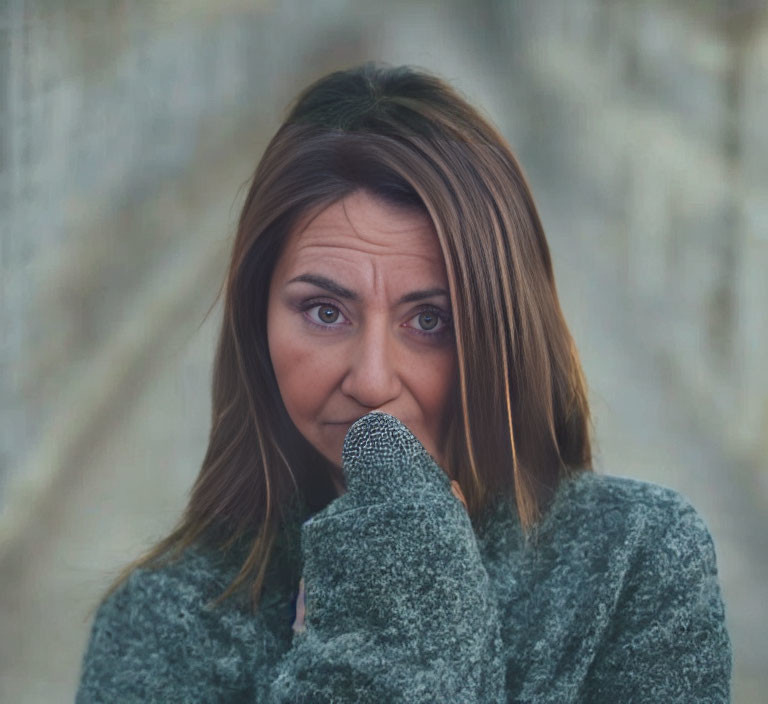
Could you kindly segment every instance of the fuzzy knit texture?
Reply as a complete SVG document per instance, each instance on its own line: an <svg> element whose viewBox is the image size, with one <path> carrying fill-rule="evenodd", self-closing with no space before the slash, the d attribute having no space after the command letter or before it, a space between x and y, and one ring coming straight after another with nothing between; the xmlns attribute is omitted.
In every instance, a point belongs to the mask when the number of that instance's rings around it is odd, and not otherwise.
<svg viewBox="0 0 768 704"><path fill-rule="evenodd" d="M259 609L254 615L243 593L211 609L210 603L236 575L248 545L225 554L198 546L187 550L182 559L155 570L139 569L98 608L83 663L76 703L117 702L359 703L636 702L729 702L731 654L711 537L698 514L678 493L653 484L584 472L562 482L546 515L529 536L522 532L512 500L500 498L473 522L451 489L449 479L406 426L388 414L373 411L351 426L342 449L347 491L312 516L298 509L279 536ZM306 615L304 631L292 630L300 576L305 579Z"/></svg>

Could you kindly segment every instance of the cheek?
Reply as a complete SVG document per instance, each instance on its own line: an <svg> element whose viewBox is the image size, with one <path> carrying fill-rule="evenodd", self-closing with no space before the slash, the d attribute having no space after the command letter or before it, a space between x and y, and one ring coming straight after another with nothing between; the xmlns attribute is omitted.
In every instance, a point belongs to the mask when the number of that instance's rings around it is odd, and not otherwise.
<svg viewBox="0 0 768 704"><path fill-rule="evenodd" d="M412 428L420 441L442 467L446 466L442 453L454 392L457 382L457 367L455 350L445 350L438 353L412 357L408 377L408 386L418 407L420 422Z"/></svg>
<svg viewBox="0 0 768 704"><path fill-rule="evenodd" d="M434 431L438 429L450 404L455 386L457 382L457 368L455 351L451 350L440 354L414 361L411 370L412 388L416 389L417 400L424 414L427 425Z"/></svg>
<svg viewBox="0 0 768 704"><path fill-rule="evenodd" d="M309 418L314 417L318 409L322 407L332 380L331 360L325 359L322 351L308 342L296 330L292 329L290 317L276 313L268 318L267 328L269 353L282 399L293 421L300 427Z"/></svg>

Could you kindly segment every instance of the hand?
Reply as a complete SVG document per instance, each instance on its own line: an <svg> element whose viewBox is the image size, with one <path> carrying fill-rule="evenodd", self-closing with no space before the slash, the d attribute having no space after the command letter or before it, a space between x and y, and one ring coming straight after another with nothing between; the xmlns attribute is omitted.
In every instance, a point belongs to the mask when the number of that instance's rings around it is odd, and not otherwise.
<svg viewBox="0 0 768 704"><path fill-rule="evenodd" d="M304 584L304 578L302 577L299 582L297 599L296 600L296 608L295 619L292 627L295 633L300 633L305 630L304 619L306 610ZM451 483L451 488L453 493L462 503L467 510L467 503L459 484L455 479Z"/></svg>
<svg viewBox="0 0 768 704"><path fill-rule="evenodd" d="M341 458L346 491L301 524L302 579L299 583L292 647L282 662L271 690L275 702L319 701L360 702L359 692L366 692L366 701L429 702L503 702L505 669L498 606L461 490L406 426L394 416L375 410L353 424L346 436Z"/></svg>

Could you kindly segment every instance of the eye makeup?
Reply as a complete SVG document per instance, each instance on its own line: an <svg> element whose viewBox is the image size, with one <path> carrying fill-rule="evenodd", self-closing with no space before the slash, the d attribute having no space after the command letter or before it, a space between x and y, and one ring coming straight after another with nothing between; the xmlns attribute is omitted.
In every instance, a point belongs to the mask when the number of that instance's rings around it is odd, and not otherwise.
<svg viewBox="0 0 768 704"><path fill-rule="evenodd" d="M417 307L410 321L424 313L430 313L436 316L443 325L434 331L421 330L413 327L408 327L412 332L426 338L442 338L452 331L451 316L441 309L433 305L425 304ZM298 309L303 313L305 318L310 325L325 330L332 330L348 323L336 324L319 322L308 315L311 310L324 307L336 310L343 316L340 307L334 303L325 300L311 299L299 304Z"/></svg>

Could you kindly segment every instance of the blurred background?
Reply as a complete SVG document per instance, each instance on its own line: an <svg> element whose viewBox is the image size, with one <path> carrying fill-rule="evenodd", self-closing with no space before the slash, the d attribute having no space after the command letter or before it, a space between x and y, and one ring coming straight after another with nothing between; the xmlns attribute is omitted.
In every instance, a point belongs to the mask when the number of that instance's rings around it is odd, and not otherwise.
<svg viewBox="0 0 768 704"><path fill-rule="evenodd" d="M220 309L214 306L249 176L296 92L326 72L370 59L425 68L447 79L490 117L505 134L530 179L550 242L561 301L583 359L594 414L596 465L603 472L657 482L682 492L695 504L714 535L734 654L733 702L765 702L768 689L768 314L768 11L759 0L455 0L429 1L309 0L131 0L0 0L0 702L71 702L96 601L120 567L162 536L179 515L202 460L209 428L210 374Z"/></svg>

